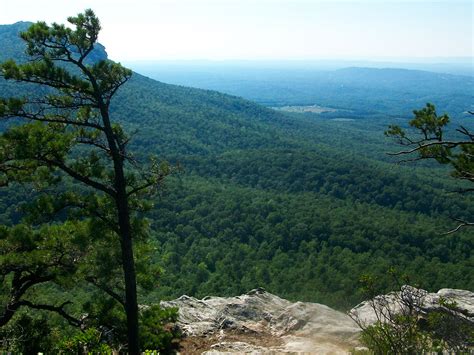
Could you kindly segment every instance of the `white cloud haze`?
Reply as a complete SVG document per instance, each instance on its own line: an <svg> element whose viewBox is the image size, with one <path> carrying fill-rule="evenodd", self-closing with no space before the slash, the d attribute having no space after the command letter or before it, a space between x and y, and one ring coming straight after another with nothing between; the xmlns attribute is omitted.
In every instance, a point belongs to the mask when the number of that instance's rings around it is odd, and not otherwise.
<svg viewBox="0 0 474 355"><path fill-rule="evenodd" d="M103 28L100 39L113 60L151 59L310 59L335 58L427 57L464 57L473 55L473 6L471 1L381 1L369 0L361 1L275 0L96 0L24 0L17 3L8 0L0 0L0 24L7 24L22 20L34 21L41 20L64 23L67 17L91 7L100 18Z"/></svg>

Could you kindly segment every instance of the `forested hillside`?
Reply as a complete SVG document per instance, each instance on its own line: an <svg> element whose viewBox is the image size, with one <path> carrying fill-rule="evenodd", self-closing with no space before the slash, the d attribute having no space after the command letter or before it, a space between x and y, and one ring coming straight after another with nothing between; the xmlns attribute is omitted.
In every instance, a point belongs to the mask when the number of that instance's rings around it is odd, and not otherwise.
<svg viewBox="0 0 474 355"><path fill-rule="evenodd" d="M458 187L451 179L447 170L430 164L396 166L384 153L396 148L383 138L384 127L392 122L380 113L394 114L417 108L418 101L409 101L412 92L400 93L403 105L374 104L378 94L390 95L391 80L373 90L363 87L372 74L349 69L336 74L342 76L351 74L345 87L327 91L315 86L311 97L262 90L260 100L282 105L316 102L323 96L334 106L347 107L354 104L362 92L371 97L361 108L378 115L359 115L355 121L333 121L331 116L308 114L285 114L243 99L216 92L166 84L135 74L121 90L112 107L112 117L120 121L129 132L133 132L132 149L138 158L151 154L180 165L181 170L166 181L152 211L148 215L151 221L156 247L155 260L162 268L159 284L145 300L151 302L184 294L203 296L208 294L235 295L259 286L281 296L296 300L314 301L341 308L348 308L361 300L357 280L364 272L383 276L389 266L394 266L411 275L424 289L433 290L444 287L474 289L474 281L471 275L474 259L471 253L474 241L472 229L447 236L442 234L453 226L452 216L468 217L474 214L473 198L448 193ZM458 78L449 76L442 94L427 90L422 102L446 99L439 104L460 114L472 95L456 86ZM6 224L14 223L22 216L15 206L32 193L22 188L2 188L0 198L0 222ZM0 27L1 60L21 56L18 43L10 39L23 25ZM401 86L408 88L418 83L396 73ZM0 81L0 95L18 91Z"/></svg>

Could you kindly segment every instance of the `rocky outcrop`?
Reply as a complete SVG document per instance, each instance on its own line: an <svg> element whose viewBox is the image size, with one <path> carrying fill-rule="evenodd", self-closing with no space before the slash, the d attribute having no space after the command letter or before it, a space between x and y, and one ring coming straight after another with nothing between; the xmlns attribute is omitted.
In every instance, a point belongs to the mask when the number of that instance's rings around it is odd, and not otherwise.
<svg viewBox="0 0 474 355"><path fill-rule="evenodd" d="M452 307L450 311L460 318L469 322L474 323L474 293L466 290L450 289L441 289L436 293L432 293L406 285L402 287L401 291L378 296L372 300L365 301L353 308L349 313L364 325L374 324L378 319L385 317L383 312L400 313L405 304L410 303L416 308L418 313L422 316L434 311L446 311L445 303L451 303ZM379 316L376 314L378 309Z"/></svg>
<svg viewBox="0 0 474 355"><path fill-rule="evenodd" d="M176 300L162 303L164 307L179 307L179 320L178 325L187 337L186 342L196 345L195 353L213 354L222 353L242 353L249 352L262 354L291 353L298 352L324 354L331 354L346 353L351 349L358 345L359 328L347 315L320 304L301 302L293 303L269 293L262 289L255 289L243 295L229 298L217 297L207 297L201 300L191 297L183 296ZM204 340L205 346L198 348L199 339Z"/></svg>
<svg viewBox="0 0 474 355"><path fill-rule="evenodd" d="M183 354L203 354L207 355L232 354L346 354L351 350L360 346L359 341L360 327L346 314L317 303L298 302L294 303L271 294L260 288L236 297L207 297L200 300L186 295L172 301L162 302L163 307L179 307L178 326L186 337L183 342ZM372 300L363 302L351 310L350 314L365 326L377 320L374 310L374 302L393 312L400 312L400 297L414 297L413 301L419 305L421 313L427 314L443 307L441 300L455 302L455 312L463 319L469 322L474 322L474 293L466 290L443 289L435 293L431 293L405 285L401 291L379 296Z"/></svg>

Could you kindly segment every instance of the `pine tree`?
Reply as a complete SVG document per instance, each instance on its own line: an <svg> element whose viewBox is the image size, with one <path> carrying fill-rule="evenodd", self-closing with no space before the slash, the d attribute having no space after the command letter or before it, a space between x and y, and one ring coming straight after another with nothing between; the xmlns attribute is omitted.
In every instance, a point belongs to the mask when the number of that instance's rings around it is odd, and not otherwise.
<svg viewBox="0 0 474 355"><path fill-rule="evenodd" d="M67 19L74 29L54 23L50 26L43 22L34 23L21 37L26 43L28 61L20 64L12 60L0 64L0 75L10 81L17 82L24 94L20 97L0 99L0 120L16 122L0 136L0 186L7 186L13 182L32 183L50 188L62 181L69 185L69 191L61 192L61 198L45 197L51 210L49 214L54 217L60 212L71 218L89 218L100 238L100 233L108 233L117 237L120 245L120 261L123 271L124 293L112 289L96 277L89 276L87 280L100 288L123 305L127 320L128 351L132 354L139 354L138 329L137 282L134 256L134 240L140 237L144 221L136 213L144 208L143 195L154 190L169 172L169 168L152 160L145 171L127 149L130 138L119 124L112 120L110 107L115 94L131 77L132 72L119 64L106 59L97 60L94 50L101 27L98 19L91 9L82 13Z"/></svg>

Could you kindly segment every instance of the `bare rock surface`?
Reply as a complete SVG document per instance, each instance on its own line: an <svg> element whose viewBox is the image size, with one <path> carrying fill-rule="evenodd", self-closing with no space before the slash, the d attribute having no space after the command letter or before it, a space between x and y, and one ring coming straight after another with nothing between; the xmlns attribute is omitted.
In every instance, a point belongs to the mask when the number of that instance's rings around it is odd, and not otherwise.
<svg viewBox="0 0 474 355"><path fill-rule="evenodd" d="M361 330L348 315L317 303L298 302L294 303L271 294L260 288L236 297L207 297L202 300L187 296L183 296L175 300L161 303L165 307L179 307L178 326L186 336L182 343L183 347L182 354L191 355L197 354L212 355L235 354L346 354L351 350L360 346L358 339ZM400 292L395 292L376 297L395 313L400 306L400 296L404 291L408 295L419 297L421 310L426 313L440 309L440 299L456 303L456 311L461 317L469 322L474 322L474 293L466 290L442 289L435 293L431 293L405 285ZM373 307L373 300L363 302L352 309L349 313L358 317L365 325L373 323L377 320Z"/></svg>
<svg viewBox="0 0 474 355"><path fill-rule="evenodd" d="M458 316L470 322L474 323L474 292L456 289L442 289L435 293L430 293L424 290L405 285L399 292L390 293L386 295L378 296L373 300L364 301L352 309L349 313L358 318L364 325L372 324L377 321L377 316L374 310L374 300L379 308L381 306L389 309L393 313L400 312L400 299L404 297L409 297L416 294L419 299L415 303L421 313L427 313L442 309L443 307L440 301L442 300L456 303L455 309Z"/></svg>
<svg viewBox="0 0 474 355"><path fill-rule="evenodd" d="M192 297L184 296L172 301L162 302L162 306L169 307L179 307L179 316L178 325L187 337L187 343L197 339L207 339L207 348L203 349L195 345L195 351L186 352L186 354L224 354L228 353L277 354L299 353L312 354L344 354L359 344L357 340L360 330L350 317L343 313L332 309L324 305L313 303L299 302L293 303L269 293L262 289L255 289L241 296L225 298L221 297L207 297L201 300Z"/></svg>

